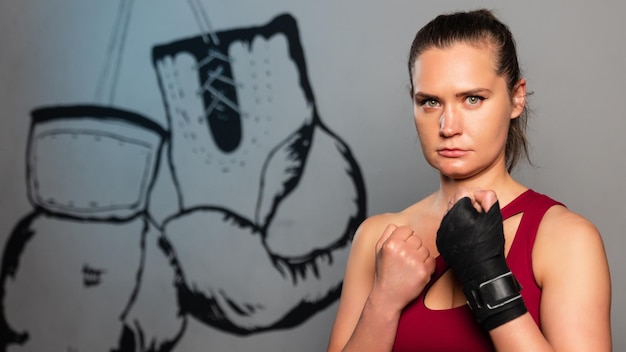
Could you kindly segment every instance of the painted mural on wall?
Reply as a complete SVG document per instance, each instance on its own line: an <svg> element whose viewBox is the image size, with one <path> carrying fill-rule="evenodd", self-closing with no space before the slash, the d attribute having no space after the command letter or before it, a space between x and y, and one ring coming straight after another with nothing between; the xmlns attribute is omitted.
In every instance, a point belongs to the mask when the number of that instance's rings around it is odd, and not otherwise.
<svg viewBox="0 0 626 352"><path fill-rule="evenodd" d="M152 64L158 83L167 115L167 126L161 126L140 112L120 108L103 98L99 103L33 107L26 155L28 196L33 209L16 222L2 253L1 290L0 351L171 351L185 337L185 326L191 318L210 328L241 336L297 326L338 299L344 268L336 259L346 257L352 234L365 216L365 190L359 167L347 144L324 124L316 106L295 17L281 13L264 24L213 32L199 1L190 1L198 22L206 27L196 35L165 43L152 43ZM123 56L124 29L130 19L130 2L122 2L99 92L115 91L116 60ZM150 211L151 197L159 170L170 172L177 199L176 211L159 220Z"/></svg>

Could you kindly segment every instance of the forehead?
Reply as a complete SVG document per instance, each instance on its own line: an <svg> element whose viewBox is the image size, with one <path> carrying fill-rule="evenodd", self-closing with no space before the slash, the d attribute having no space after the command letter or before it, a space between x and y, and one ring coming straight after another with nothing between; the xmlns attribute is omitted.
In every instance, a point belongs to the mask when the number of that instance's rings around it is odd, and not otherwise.
<svg viewBox="0 0 626 352"><path fill-rule="evenodd" d="M478 87L487 88L493 85L499 78L504 81L503 77L498 76L496 69L496 60L493 49L487 45L473 45L462 43L456 43L449 47L443 48L430 48L421 53L413 64L412 79L416 90L433 90L445 87L456 86L460 89L473 89Z"/></svg>

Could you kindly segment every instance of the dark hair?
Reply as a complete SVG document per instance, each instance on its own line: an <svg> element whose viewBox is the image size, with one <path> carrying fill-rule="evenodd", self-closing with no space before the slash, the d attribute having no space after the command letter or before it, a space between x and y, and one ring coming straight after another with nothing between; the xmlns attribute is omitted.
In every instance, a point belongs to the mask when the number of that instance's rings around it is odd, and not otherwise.
<svg viewBox="0 0 626 352"><path fill-rule="evenodd" d="M412 78L413 66L419 55L430 48L447 48L458 42L462 42L474 45L482 45L492 48L496 57L496 66L497 74L505 78L510 96L521 78L521 72L517 57L515 41L509 28L495 17L491 11L484 9L479 10L440 15L431 21L418 31L411 45L408 63L411 93L414 89ZM505 152L506 165L509 172L514 168L521 157L526 158L529 162L528 145L526 134L526 129L528 117L528 110L525 106L520 116L512 120L509 127Z"/></svg>

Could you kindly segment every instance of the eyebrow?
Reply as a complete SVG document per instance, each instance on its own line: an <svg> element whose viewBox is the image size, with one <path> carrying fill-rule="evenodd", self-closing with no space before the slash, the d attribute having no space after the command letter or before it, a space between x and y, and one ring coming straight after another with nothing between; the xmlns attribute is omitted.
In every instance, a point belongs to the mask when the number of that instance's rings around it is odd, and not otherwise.
<svg viewBox="0 0 626 352"><path fill-rule="evenodd" d="M493 92L489 89L485 88L478 88L470 90L456 94L457 97L469 96L481 94L490 94Z"/></svg>
<svg viewBox="0 0 626 352"><path fill-rule="evenodd" d="M439 98L438 97L434 95L428 94L422 92L418 92L414 94L414 100L425 99L432 99L439 100Z"/></svg>
<svg viewBox="0 0 626 352"><path fill-rule="evenodd" d="M490 89L486 88L475 88L477 89L473 89L466 91L458 93L454 96L459 97L461 97L477 95L482 94L491 94L492 92ZM421 99L432 99L441 100L438 96L422 92L417 92L414 96L414 100Z"/></svg>

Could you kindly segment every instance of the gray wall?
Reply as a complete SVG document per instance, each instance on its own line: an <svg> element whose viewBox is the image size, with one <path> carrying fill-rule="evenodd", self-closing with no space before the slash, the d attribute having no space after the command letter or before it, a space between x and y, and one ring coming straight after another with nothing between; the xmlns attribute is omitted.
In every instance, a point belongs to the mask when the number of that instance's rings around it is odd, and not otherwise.
<svg viewBox="0 0 626 352"><path fill-rule="evenodd" d="M623 272L626 241L621 224L626 213L626 148L623 144L626 121L623 105L626 87L625 3L617 0L544 2L535 0L522 2L412 1L314 1L134 1L121 56L107 51L118 9L118 1L40 0L0 0L0 103L3 112L0 121L0 242L4 248L21 220L35 208L56 209L33 199L27 164L32 109L53 105L104 104L140 113L170 132L171 126L152 62L151 47L199 35L200 31L191 4L203 7L215 31L262 26L281 13L290 13L297 22L307 75L315 100L302 98L302 87L294 86L295 97L286 88L277 111L295 111L298 121L286 120L248 129L250 133L264 128L272 133L259 134L259 141L274 135L271 143L250 151L238 174L224 174L232 153L215 170L164 147L160 165L146 166L156 183L144 191L150 192L150 202L107 213L66 217L63 211L39 217L27 227L44 240L34 252L21 258L18 269L27 270L35 287L4 309L23 311L31 318L43 311L29 303L36 293L38 304L69 301L90 291L84 285L72 291L71 275L55 265L75 256L87 260L107 254L121 265L109 270L130 271L136 253L128 253L130 240L116 243L115 236L158 238L165 219L174 217L165 233L218 228L229 237L182 238L177 254L184 258L199 258L208 253L212 260L182 263L188 278L206 274L206 281L198 280L215 290L241 292L241 302L261 301L267 310L249 320L229 315L224 319L187 319L187 327L175 351L318 351L324 349L336 307L332 292L345 262L346 248L333 245L362 210L369 214L401 209L437 188L436 175L423 160L413 128L405 61L414 32L429 19L442 12L481 6L493 9L516 34L522 66L532 93L530 101L534 113L528 126L534 167L524 165L515 173L523 183L562 202L595 223L603 235L611 267L614 296L612 314L614 351L626 350L626 305L620 298L626 296L626 276ZM107 163L112 154L83 156L78 149L59 156L60 149L46 149L33 164L48 170L57 196L79 197L86 193L104 199L126 192L108 178L133 179L123 164ZM280 185L268 186L275 177L284 181L288 173L266 175L265 184L259 184L264 162L286 151L276 146L312 117L312 104L326 129L316 126L315 157L307 159L302 178L268 225L258 213L272 207L268 200L258 201L260 190L282 196ZM145 321L161 321L160 314L174 316L171 323L151 324L157 336L171 336L180 324L171 295L172 271L166 259L148 256L147 268L160 268L144 279L154 291L143 289L132 309ZM266 253L296 256L319 248L332 253L333 263L319 264L320 276L297 277L294 285L268 263ZM84 126L62 121L62 128L121 135L152 145L154 154L160 149L153 133L91 121ZM271 325L306 297L319 306L292 320L294 327L282 328ZM100 299L94 314L105 316L111 292L120 292L132 283L114 283L104 295L77 299L91 310L95 299ZM149 208L152 229L143 233L136 214L121 213ZM57 317L67 308L67 315L86 325L95 317L60 305L55 313ZM232 225L211 207L221 207L253 223ZM232 237L251 237L265 235L265 252L259 252L262 243L231 242ZM309 232L304 249L288 240L293 232ZM226 320L249 328L246 332L213 326ZM96 94L97 83L102 76L114 94ZM356 162L360 175L342 173L350 162ZM285 68L279 81L293 83L293 72ZM101 75L108 63L120 69L119 74ZM363 195L358 186L362 179L365 189L364 204L348 201ZM336 141L343 143L351 153L349 158L338 152ZM51 281L59 298L41 290ZM55 228L71 235L57 241ZM160 253L154 241L143 249ZM120 159L132 164L129 153L122 153ZM93 162L81 169L80 157ZM108 342L93 338L98 348ZM82 232L92 236L83 245ZM284 163L301 161L284 157ZM111 176L101 174L111 166ZM210 287L223 279L224 286Z"/></svg>

